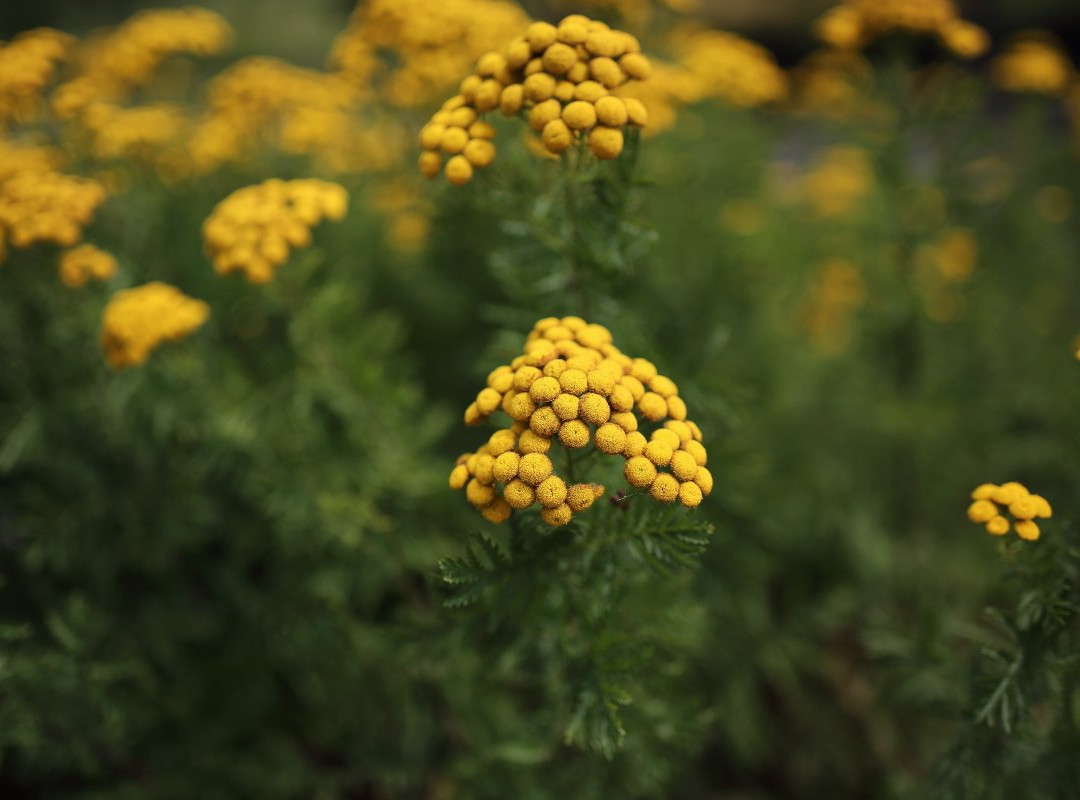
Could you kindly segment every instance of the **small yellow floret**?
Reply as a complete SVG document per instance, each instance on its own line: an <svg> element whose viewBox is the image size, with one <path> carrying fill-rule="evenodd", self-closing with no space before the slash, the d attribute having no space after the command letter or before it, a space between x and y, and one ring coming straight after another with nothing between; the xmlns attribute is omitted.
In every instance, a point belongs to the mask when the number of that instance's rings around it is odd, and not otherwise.
<svg viewBox="0 0 1080 800"><path fill-rule="evenodd" d="M1014 523L1014 528L1020 537L1028 541L1033 541L1038 539L1040 535L1040 530L1038 526L1035 522L1028 520L1019 520Z"/></svg>
<svg viewBox="0 0 1080 800"><path fill-rule="evenodd" d="M541 453L528 453L521 458L518 469L518 477L528 485L537 486L552 474L553 466L548 456Z"/></svg>
<svg viewBox="0 0 1080 800"><path fill-rule="evenodd" d="M639 488L644 488L650 486L657 475L656 467L648 458L641 456L634 456L627 460L624 470L624 477L630 485Z"/></svg>
<svg viewBox="0 0 1080 800"><path fill-rule="evenodd" d="M584 447L589 443L590 435L589 428L585 423L578 419L574 419L563 423L559 431L558 436L561 443L566 447L573 449Z"/></svg>
<svg viewBox="0 0 1080 800"><path fill-rule="evenodd" d="M650 486L650 493L655 500L662 503L672 503L679 495L680 489L679 482L671 475L667 473L659 473Z"/></svg>
<svg viewBox="0 0 1080 800"><path fill-rule="evenodd" d="M594 433L594 442L597 449L608 454L619 454L625 451L627 440L627 433L620 427L612 423L604 423Z"/></svg>
<svg viewBox="0 0 1080 800"><path fill-rule="evenodd" d="M688 481L680 484L678 498L680 503L687 508L697 508L703 500L703 494L700 488L696 483Z"/></svg>
<svg viewBox="0 0 1080 800"><path fill-rule="evenodd" d="M987 521L985 526L988 533L997 536L1005 535L1009 529L1009 521L1004 517L999 515L993 517Z"/></svg>
<svg viewBox="0 0 1080 800"><path fill-rule="evenodd" d="M565 503L563 503L553 508L543 508L541 511L541 518L547 524L553 527L558 527L568 524L572 519L573 513L569 505Z"/></svg>
<svg viewBox="0 0 1080 800"><path fill-rule="evenodd" d="M560 477L552 475L540 483L536 489L536 499L546 508L554 508L560 505L565 501L567 494L567 488L565 483Z"/></svg>

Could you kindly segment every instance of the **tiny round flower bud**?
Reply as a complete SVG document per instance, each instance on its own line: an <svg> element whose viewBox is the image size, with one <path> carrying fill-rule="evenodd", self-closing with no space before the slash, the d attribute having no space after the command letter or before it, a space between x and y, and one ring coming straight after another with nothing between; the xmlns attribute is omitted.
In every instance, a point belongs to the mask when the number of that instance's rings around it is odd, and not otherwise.
<svg viewBox="0 0 1080 800"><path fill-rule="evenodd" d="M659 441L664 443L670 447L673 452L681 447L681 441L675 432L666 428L660 428L653 432L651 439L655 441Z"/></svg>
<svg viewBox="0 0 1080 800"><path fill-rule="evenodd" d="M516 434L513 431L504 429L496 432L491 435L486 446L490 454L494 457L496 457L514 448L517 438Z"/></svg>
<svg viewBox="0 0 1080 800"><path fill-rule="evenodd" d="M547 478L538 485L536 489L536 499L546 508L553 508L560 505L565 501L567 494L567 488L565 482L558 476L552 475Z"/></svg>
<svg viewBox="0 0 1080 800"><path fill-rule="evenodd" d="M566 368L566 363L564 359L560 358L550 361L543 369L543 375L553 377L558 379Z"/></svg>
<svg viewBox="0 0 1080 800"><path fill-rule="evenodd" d="M511 507L504 498L496 497L492 502L480 509L482 515L490 522L497 524L505 523L509 518L511 514Z"/></svg>
<svg viewBox="0 0 1080 800"><path fill-rule="evenodd" d="M486 416L495 412L499 407L502 401L502 395L493 389L489 388L485 388L479 392L476 398L476 404L480 413Z"/></svg>
<svg viewBox="0 0 1080 800"><path fill-rule="evenodd" d="M477 120L478 116L476 111L472 108L466 107L461 107L452 111L450 115L450 125L458 127L462 129L466 129Z"/></svg>
<svg viewBox="0 0 1080 800"><path fill-rule="evenodd" d="M636 416L631 412L619 412L611 414L610 421L618 425L628 433L634 432L638 430L638 421Z"/></svg>
<svg viewBox="0 0 1080 800"><path fill-rule="evenodd" d="M592 505L596 498L594 484L575 484L570 486L567 492L566 503L574 513L579 513L586 510Z"/></svg>
<svg viewBox="0 0 1080 800"><path fill-rule="evenodd" d="M533 487L519 479L515 478L504 487L503 496L511 507L515 509L524 509L530 506L535 500L535 491Z"/></svg>
<svg viewBox="0 0 1080 800"><path fill-rule="evenodd" d="M574 95L573 99L591 103L595 103L609 94L608 90L597 81L589 80L585 80L575 85Z"/></svg>
<svg viewBox="0 0 1080 800"><path fill-rule="evenodd" d="M628 120L628 113L625 104L621 98L610 96L603 96L595 100L596 119L602 124L611 127L620 127L626 124Z"/></svg>
<svg viewBox="0 0 1080 800"><path fill-rule="evenodd" d="M580 15L574 15L563 20L558 27L556 33L556 37L558 41L571 45L583 44L587 39L588 33L587 23L575 18Z"/></svg>
<svg viewBox="0 0 1080 800"><path fill-rule="evenodd" d="M589 148L593 155L602 160L615 159L621 152L624 145L624 139L621 129L598 125L591 130L588 137Z"/></svg>
<svg viewBox="0 0 1080 800"><path fill-rule="evenodd" d="M553 508L543 508L541 511L541 519L547 524L553 527L559 527L568 524L572 519L573 515L572 510L567 503L563 503Z"/></svg>
<svg viewBox="0 0 1080 800"><path fill-rule="evenodd" d="M497 368L488 374L487 383L489 387L494 389L498 392L503 393L512 388L513 380L513 372L509 367L504 365Z"/></svg>
<svg viewBox="0 0 1080 800"><path fill-rule="evenodd" d="M638 80L647 80L651 74L651 65L647 57L638 53L628 53L619 60L619 65L622 69L630 78Z"/></svg>
<svg viewBox="0 0 1080 800"><path fill-rule="evenodd" d="M589 68L586 62L579 60L572 66L565 76L567 80L575 84L579 84L584 81L589 77Z"/></svg>
<svg viewBox="0 0 1080 800"><path fill-rule="evenodd" d="M448 153L458 153L462 151L469 138L467 131L462 127L447 127L444 131L440 144L441 148Z"/></svg>
<svg viewBox="0 0 1080 800"><path fill-rule="evenodd" d="M547 124L547 123L555 119L559 118L561 111L561 104L553 98L550 98L533 106L529 111L528 120L530 127L535 131L541 132Z"/></svg>
<svg viewBox="0 0 1080 800"><path fill-rule="evenodd" d="M578 130L587 130L596 124L597 116L595 108L592 104L584 101L573 101L562 109L562 118L571 129Z"/></svg>
<svg viewBox="0 0 1080 800"><path fill-rule="evenodd" d="M622 84L626 79L626 75L621 68L613 59L605 57L597 57L589 60L589 72L592 78L607 88L612 89Z"/></svg>
<svg viewBox="0 0 1080 800"><path fill-rule="evenodd" d="M590 433L588 426L578 418L564 422L561 426L558 435L560 441L565 447L573 449L584 447L589 443Z"/></svg>
<svg viewBox="0 0 1080 800"><path fill-rule="evenodd" d="M534 381L543 376L542 371L535 366L525 365L517 369L514 376L513 388L519 391L528 391Z"/></svg>
<svg viewBox="0 0 1080 800"><path fill-rule="evenodd" d="M692 481L697 484L702 491L703 495L707 495L711 493L713 486L713 478L710 471L705 467L699 467Z"/></svg>
<svg viewBox="0 0 1080 800"><path fill-rule="evenodd" d="M1015 482L1008 482L998 487L991 495L991 499L996 503L1008 506L1017 499L1028 494L1027 489L1020 484Z"/></svg>
<svg viewBox="0 0 1080 800"><path fill-rule="evenodd" d="M559 42L547 48L542 57L543 65L546 71L554 75L565 75L577 61L578 57L574 48L565 43Z"/></svg>
<svg viewBox="0 0 1080 800"><path fill-rule="evenodd" d="M427 150L437 150L441 145L443 136L446 130L446 126L442 124L431 122L426 125L421 129L420 136L420 143L422 147Z"/></svg>
<svg viewBox="0 0 1080 800"><path fill-rule="evenodd" d="M544 437L549 438L555 435L559 428L561 423L553 410L550 406L544 406L536 410L530 419L529 424L531 429L537 434Z"/></svg>
<svg viewBox="0 0 1080 800"><path fill-rule="evenodd" d="M568 103L574 99L575 88L575 84L567 80L561 80L556 83L553 96L562 103Z"/></svg>
<svg viewBox="0 0 1080 800"><path fill-rule="evenodd" d="M502 483L507 483L517 476L521 457L518 453L510 451L503 453L496 458L493 465L492 471L494 479Z"/></svg>
<svg viewBox="0 0 1080 800"><path fill-rule="evenodd" d="M569 149L573 143L573 134L562 118L551 120L544 125L542 132L542 142L545 148L550 152L557 155Z"/></svg>
<svg viewBox="0 0 1080 800"><path fill-rule="evenodd" d="M590 31L584 43L587 51L593 55L611 57L619 55L623 52L623 46L620 38L608 30L600 30Z"/></svg>
<svg viewBox="0 0 1080 800"><path fill-rule="evenodd" d="M543 333L543 337L549 340L554 341L565 339L572 339L573 335L573 331L560 324L547 328Z"/></svg>
<svg viewBox="0 0 1080 800"><path fill-rule="evenodd" d="M702 491L696 483L690 482L682 482L679 487L678 501L687 508L697 508L702 501L703 497Z"/></svg>
<svg viewBox="0 0 1080 800"><path fill-rule="evenodd" d="M493 469L495 458L489 454L485 453L478 456L475 466L475 479L484 485L490 485L494 482Z"/></svg>
<svg viewBox="0 0 1080 800"><path fill-rule="evenodd" d="M665 399L679 392L675 383L665 376L657 374L652 377L648 382L648 388Z"/></svg>
<svg viewBox="0 0 1080 800"><path fill-rule="evenodd" d="M1038 514L1038 505L1031 496L1017 498L1009 507L1009 511L1016 520L1031 520Z"/></svg>
<svg viewBox="0 0 1080 800"><path fill-rule="evenodd" d="M602 425L610 420L611 412L610 407L606 399L602 396L591 391L581 396L579 406L579 417L586 422L595 425Z"/></svg>
<svg viewBox="0 0 1080 800"><path fill-rule="evenodd" d="M528 422L533 413L537 410L537 404L533 402L528 392L518 392L510 402L510 406L507 410L507 415L513 420L520 422Z"/></svg>
<svg viewBox="0 0 1080 800"><path fill-rule="evenodd" d="M534 53L539 52L544 50L556 41L556 27L546 22L534 22L527 27L524 36L530 47Z"/></svg>
<svg viewBox="0 0 1080 800"><path fill-rule="evenodd" d="M528 62L523 69L523 75L526 77L533 74L545 71L541 57L535 57Z"/></svg>
<svg viewBox="0 0 1080 800"><path fill-rule="evenodd" d="M619 382L620 385L625 387L631 392L634 402L639 401L646 391L644 385L636 378L630 375L624 375Z"/></svg>
<svg viewBox="0 0 1080 800"><path fill-rule="evenodd" d="M651 485L657 475L656 467L650 460L642 456L634 456L627 460L624 470L624 477L630 485L639 488L644 488Z"/></svg>
<svg viewBox="0 0 1080 800"><path fill-rule="evenodd" d="M644 450L648 443L644 435L637 431L626 433L626 443L622 454L628 457L639 456L643 454Z"/></svg>
<svg viewBox="0 0 1080 800"><path fill-rule="evenodd" d="M616 384L608 398L610 404L613 411L620 412L627 412L632 410L634 403L633 397L629 389L625 386L621 384Z"/></svg>
<svg viewBox="0 0 1080 800"><path fill-rule="evenodd" d="M647 110L643 103L635 98L624 98L629 120L629 122L637 127L642 128L646 126L648 121L648 115Z"/></svg>
<svg viewBox="0 0 1080 800"><path fill-rule="evenodd" d="M519 437L518 446L519 451L523 454L545 454L550 450L551 444L550 438L540 436L530 429L526 429Z"/></svg>
<svg viewBox="0 0 1080 800"><path fill-rule="evenodd" d="M476 90L474 101L477 110L481 112L487 112L499 107L503 90L502 84L497 80L493 78L489 78L481 83Z"/></svg>
<svg viewBox="0 0 1080 800"><path fill-rule="evenodd" d="M667 420L662 427L676 433L681 445L693 439L692 432L688 425L683 420Z"/></svg>
<svg viewBox="0 0 1080 800"><path fill-rule="evenodd" d="M997 536L1005 535L1009 529L1009 521L1004 517L999 515L993 517L987 521L985 526L988 533Z"/></svg>
<svg viewBox="0 0 1080 800"><path fill-rule="evenodd" d="M680 487L678 482L675 477L667 473L659 473L650 486L650 493L653 498L659 502L664 503L672 503L679 495Z"/></svg>
<svg viewBox="0 0 1080 800"><path fill-rule="evenodd" d="M558 379L547 376L542 376L534 381L529 389L529 394L534 401L538 404L549 403L557 397L560 392L560 385Z"/></svg>
<svg viewBox="0 0 1080 800"><path fill-rule="evenodd" d="M673 455L672 448L666 443L655 439L649 442L644 451L644 456L650 460L655 466L666 466L670 461Z"/></svg>
<svg viewBox="0 0 1080 800"><path fill-rule="evenodd" d="M528 41L524 36L513 39L507 46L504 52L507 67L513 70L521 68L532 57L532 50Z"/></svg>
<svg viewBox="0 0 1080 800"><path fill-rule="evenodd" d="M998 506L988 500L977 500L968 506L968 518L975 523L986 523L998 515Z"/></svg>
<svg viewBox="0 0 1080 800"><path fill-rule="evenodd" d="M525 97L535 103L544 101L552 97L556 84L556 79L551 75L545 72L537 72L525 78L523 82Z"/></svg>
<svg viewBox="0 0 1080 800"><path fill-rule="evenodd" d="M438 152L432 151L426 151L420 154L418 162L420 171L423 176L430 179L438 176L442 169L442 157Z"/></svg>
<svg viewBox="0 0 1080 800"><path fill-rule="evenodd" d="M650 421L656 422L661 420L666 416L667 410L667 404L665 400L657 394L650 392L646 392L638 402L638 409L644 418Z"/></svg>
<svg viewBox="0 0 1080 800"><path fill-rule="evenodd" d="M466 486L466 498L469 503L477 507L481 507L493 501L496 495L495 490L492 486L483 484L474 477Z"/></svg>
<svg viewBox="0 0 1080 800"><path fill-rule="evenodd" d="M562 391L552 402L552 406L558 418L565 422L571 420L577 419L579 412L579 397Z"/></svg>
<svg viewBox="0 0 1080 800"><path fill-rule="evenodd" d="M588 380L585 372L579 369L567 368L559 377L559 381L562 389L566 392L575 395L582 395L588 388Z"/></svg>
<svg viewBox="0 0 1080 800"><path fill-rule="evenodd" d="M589 390L606 397L613 391L615 384L615 379L606 371L593 369L587 372L587 381Z"/></svg>
<svg viewBox="0 0 1080 800"><path fill-rule="evenodd" d="M471 139L466 145L462 153L472 166L480 168L488 166L494 160L496 152L495 146L491 141L484 139Z"/></svg>
<svg viewBox="0 0 1080 800"><path fill-rule="evenodd" d="M468 468L463 464L458 464L453 469L449 477L449 488L455 490L459 490L463 488L469 479Z"/></svg>
<svg viewBox="0 0 1080 800"><path fill-rule="evenodd" d="M627 434L622 428L615 424L610 422L601 425L596 431L594 435L595 446L601 451L608 454L620 454L624 452L627 440Z"/></svg>
<svg viewBox="0 0 1080 800"><path fill-rule="evenodd" d="M695 441L701 442L703 438L702 432L697 424L688 419L683 422L688 426Z"/></svg>
<svg viewBox="0 0 1080 800"><path fill-rule="evenodd" d="M524 102L524 87L520 84L512 84L503 88L500 98L499 105L500 111L507 116L512 116L518 112L522 107Z"/></svg>
<svg viewBox="0 0 1080 800"><path fill-rule="evenodd" d="M461 155L455 155L448 160L445 169L445 174L447 179L452 185L459 186L466 184L473 178L473 167L465 157Z"/></svg>
<svg viewBox="0 0 1080 800"><path fill-rule="evenodd" d="M669 464L672 474L681 481L691 481L697 472L698 466L692 455L684 451L677 451L672 454Z"/></svg>
<svg viewBox="0 0 1080 800"><path fill-rule="evenodd" d="M1040 518L1050 518L1052 515L1052 508L1046 499L1039 495L1032 495L1031 498L1036 504L1037 508L1037 512L1036 516Z"/></svg>
<svg viewBox="0 0 1080 800"><path fill-rule="evenodd" d="M469 426L478 425L482 423L485 418L479 411L475 402L472 402L466 409L464 413L464 423Z"/></svg>
<svg viewBox="0 0 1080 800"><path fill-rule="evenodd" d="M482 77L488 77L496 74L506 67L506 61L503 55L497 52L492 51L484 54L478 59L476 66L476 73Z"/></svg>
<svg viewBox="0 0 1080 800"><path fill-rule="evenodd" d="M975 500L986 500L990 499L994 491L998 489L997 484L985 483L977 487L971 494L971 498Z"/></svg>
<svg viewBox="0 0 1080 800"><path fill-rule="evenodd" d="M1040 535L1040 530L1037 524L1030 520L1020 520L1014 523L1015 532L1023 539L1029 541L1033 541L1038 539Z"/></svg>
<svg viewBox="0 0 1080 800"><path fill-rule="evenodd" d="M683 450L689 453L694 458L695 462L698 466L706 466L708 458L706 448L700 442L693 440L682 443Z"/></svg>
<svg viewBox="0 0 1080 800"><path fill-rule="evenodd" d="M518 477L528 485L536 486L552 474L553 468L552 462L546 455L539 453L528 453L521 458L518 468Z"/></svg>
<svg viewBox="0 0 1080 800"><path fill-rule="evenodd" d="M685 402L677 395L672 395L666 399L667 411L667 415L673 420L680 421L685 420L687 413L687 408Z"/></svg>

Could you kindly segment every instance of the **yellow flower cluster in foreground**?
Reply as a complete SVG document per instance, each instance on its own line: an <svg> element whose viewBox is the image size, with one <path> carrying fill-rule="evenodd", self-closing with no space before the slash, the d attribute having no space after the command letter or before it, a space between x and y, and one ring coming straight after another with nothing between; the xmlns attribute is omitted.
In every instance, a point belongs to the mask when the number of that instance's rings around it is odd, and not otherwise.
<svg viewBox="0 0 1080 800"><path fill-rule="evenodd" d="M187 296L171 285L156 281L141 286L117 292L110 300L104 312L102 334L102 343L108 363L116 369L144 363L152 350L164 341L182 339L204 323L209 314L209 306L204 302Z"/></svg>
<svg viewBox="0 0 1080 800"><path fill-rule="evenodd" d="M592 445L601 453L625 458L624 477L631 486L648 491L659 503L679 502L689 508L697 507L714 485L699 427L689 419L676 384L645 359L627 357L613 343L609 330L574 316L539 320L529 335L522 355L489 373L487 385L465 411L465 423L478 426L500 410L512 420L511 426L497 431L475 452L461 455L449 478L450 488L465 491L467 500L492 522L504 522L514 510L540 503L542 519L552 526L564 525L603 494L603 487L585 483L569 485L555 471L549 453L555 441L570 451ZM639 419L651 424L664 423L647 437L639 429Z"/></svg>
<svg viewBox="0 0 1080 800"><path fill-rule="evenodd" d="M1051 506L1043 497L1031 493L1021 483L1007 482L999 486L994 484L981 484L972 493L973 502L966 513L971 521L985 526L990 535L1003 536L1011 529L1009 519L1002 514L1006 510L1013 518L1012 527L1021 538L1032 541L1040 537L1040 529L1034 520L1038 518L1050 518L1052 514Z"/></svg>
<svg viewBox="0 0 1080 800"><path fill-rule="evenodd" d="M820 39L829 45L841 49L861 49L877 38L895 32L900 32L937 37L944 47L961 58L974 58L983 54L989 48L989 36L983 28L960 17L954 0L844 0L820 17L815 24L815 32Z"/></svg>
<svg viewBox="0 0 1080 800"><path fill-rule="evenodd" d="M442 152L450 155L444 171L448 181L459 186L471 180L474 169L489 165L495 157L494 129L481 115L497 109L509 117L525 111L529 126L540 135L544 148L553 155L564 152L584 137L597 159L616 158L624 147L624 125L645 126L646 112L642 102L613 94L630 80L648 79L651 67L634 36L580 15L570 15L555 26L545 22L534 22L501 53L493 51L481 56L472 75L463 80L458 94L450 98L421 131L420 170L431 179L442 170Z"/></svg>
<svg viewBox="0 0 1080 800"><path fill-rule="evenodd" d="M276 269L288 259L291 248L305 247L311 240L310 228L325 219L342 220L348 208L348 193L340 184L314 179L289 180L271 179L259 184L238 189L219 202L203 225L204 245L219 275L241 270L251 283L265 283L271 280Z"/></svg>
<svg viewBox="0 0 1080 800"><path fill-rule="evenodd" d="M74 288L84 286L90 279L107 280L117 272L117 261L113 255L89 243L85 243L64 252L61 256L59 269L61 281L66 285Z"/></svg>
<svg viewBox="0 0 1080 800"><path fill-rule="evenodd" d="M1051 34L1039 31L1032 31L1018 37L992 62L991 73L994 83L1007 91L1054 95L1062 93L1071 81L1074 70L1058 39Z"/></svg>
<svg viewBox="0 0 1080 800"><path fill-rule="evenodd" d="M12 246L19 248L46 241L67 247L76 244L82 236L82 231L106 196L104 186L91 179L53 172L21 171L0 182L0 236L5 233Z"/></svg>
<svg viewBox="0 0 1080 800"><path fill-rule="evenodd" d="M516 3L499 0L367 0L358 5L350 18L348 28L335 40L329 64L358 85L369 86L377 66L376 53L386 53L394 66L380 81L385 99L392 105L413 106L426 102L453 84L482 54L499 48L516 33L529 24L529 17Z"/></svg>

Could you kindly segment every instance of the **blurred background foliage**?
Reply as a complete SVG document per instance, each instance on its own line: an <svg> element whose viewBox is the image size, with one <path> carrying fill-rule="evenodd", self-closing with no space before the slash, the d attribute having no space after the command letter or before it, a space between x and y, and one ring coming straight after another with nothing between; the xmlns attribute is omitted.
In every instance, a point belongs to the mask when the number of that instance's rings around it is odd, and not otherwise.
<svg viewBox="0 0 1080 800"><path fill-rule="evenodd" d="M455 85L345 89L328 79L327 55L353 9L343 0L294 3L208 2L236 31L228 50L169 59L117 104L172 103L188 116L160 138L125 137L137 124L20 111L5 120L5 146L48 147L56 169L97 179L109 192L84 234L118 260L114 276L73 289L59 282L55 244L7 249L0 284L0 797L655 798L1075 797L1080 793L1076 597L1080 295L1075 74L1048 93L1005 91L992 66L1017 29L1049 28L1067 59L1080 23L1074 4L1044 0L967 4L966 16L990 30L991 52L967 63L908 37L877 43L860 56L821 50L809 28L829 3L767 2L521 4L536 19L582 10L627 26L662 63L646 99L654 125L642 142L629 206L598 253L588 317L609 327L623 351L653 359L678 382L709 444L717 488L697 513L717 530L694 573L637 580L618 624L634 651L625 747L610 760L562 741L574 712L574 658L566 655L566 620L533 615L505 625L444 606L434 567L478 529L502 537L445 486L455 456L477 444L459 418L492 367L510 360L536 318L582 311L545 236L558 228L559 165L537 157L511 123L499 121L500 158L465 188L419 182L414 133ZM271 177L334 179L349 190L348 216L323 223L264 287L216 274L203 250L201 224L230 191ZM101 311L117 289L162 279L211 305L208 323L131 370L110 370L100 352ZM1018 479L1053 502L1056 516L1030 554L986 535L963 517L972 486ZM0 39L43 24L81 35L120 23L143 4L51 2L0 7ZM1009 629L1033 667L1014 710L979 722L981 656L1012 651L991 634ZM250 77L281 105L258 117L243 79L224 112L213 104L214 76L253 53L316 71ZM716 43L720 67L694 73L690 26L737 30L774 50L734 57ZM244 133L223 157L202 162L190 147L216 110ZM338 117L303 128L295 112L324 84ZM383 43L384 77L407 64L406 51ZM784 91L767 97L762 86L781 68Z"/></svg>

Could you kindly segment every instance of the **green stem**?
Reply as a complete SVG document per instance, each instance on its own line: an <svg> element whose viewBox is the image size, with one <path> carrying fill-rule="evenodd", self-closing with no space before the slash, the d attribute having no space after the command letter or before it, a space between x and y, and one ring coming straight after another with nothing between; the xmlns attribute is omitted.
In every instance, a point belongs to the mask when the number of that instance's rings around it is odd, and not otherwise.
<svg viewBox="0 0 1080 800"><path fill-rule="evenodd" d="M583 248L579 219L580 211L576 188L576 177L583 155L580 146L576 151L572 148L563 154L562 159L564 170L564 191L570 242L567 251L570 272L569 283L571 291L577 302L575 311L585 317L589 317L589 308L585 269L581 256Z"/></svg>

